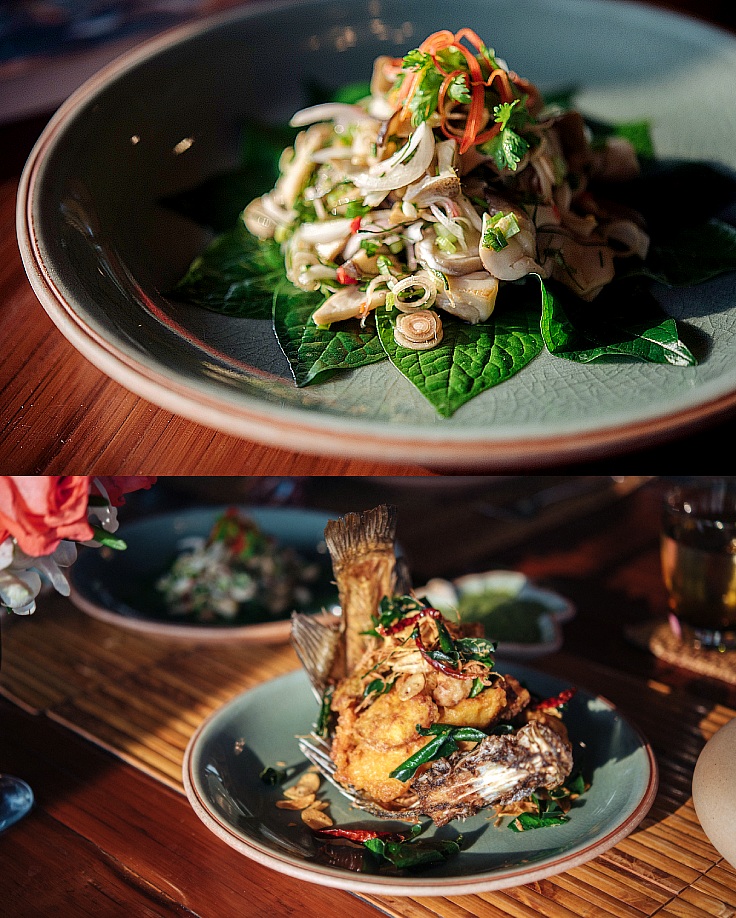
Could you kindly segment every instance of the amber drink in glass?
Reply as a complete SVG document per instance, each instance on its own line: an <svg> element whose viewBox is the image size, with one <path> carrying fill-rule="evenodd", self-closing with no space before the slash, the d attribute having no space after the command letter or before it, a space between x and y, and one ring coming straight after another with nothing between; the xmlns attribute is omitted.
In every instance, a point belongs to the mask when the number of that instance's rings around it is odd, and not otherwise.
<svg viewBox="0 0 736 918"><path fill-rule="evenodd" d="M661 558L663 577L668 593L673 622L684 638L692 640L696 646L724 651L736 649L736 478L719 478L684 483L669 489L664 499L661 542Z"/></svg>

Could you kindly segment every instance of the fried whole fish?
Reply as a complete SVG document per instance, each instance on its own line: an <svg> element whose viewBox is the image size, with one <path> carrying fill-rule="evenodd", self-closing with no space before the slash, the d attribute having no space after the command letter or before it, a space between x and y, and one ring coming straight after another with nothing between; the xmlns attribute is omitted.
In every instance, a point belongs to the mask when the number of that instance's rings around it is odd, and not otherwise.
<svg viewBox="0 0 736 918"><path fill-rule="evenodd" d="M363 513L352 513L328 524L325 533L341 604L340 620L332 630L293 616L292 640L315 686L330 687L332 777L338 784L363 798L369 811L413 820L426 814L439 826L457 818L464 819L487 806L500 807L526 798L533 792L560 786L570 773L573 765L572 747L558 709L538 710L527 689L511 676L495 671L494 645L483 636L479 626L450 621L411 592L405 567L395 554L396 509L384 505ZM307 637L315 647L306 651ZM417 767L405 768L416 759Z"/></svg>

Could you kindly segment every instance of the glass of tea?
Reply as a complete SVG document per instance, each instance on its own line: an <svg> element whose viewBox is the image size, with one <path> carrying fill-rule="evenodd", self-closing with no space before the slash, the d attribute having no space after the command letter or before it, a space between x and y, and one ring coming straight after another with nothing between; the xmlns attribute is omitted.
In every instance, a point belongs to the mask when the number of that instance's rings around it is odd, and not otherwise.
<svg viewBox="0 0 736 918"><path fill-rule="evenodd" d="M736 477L695 479L675 485L665 493L662 513L661 558L663 577L668 593L672 627L685 640L693 642L696 646L725 652L736 649Z"/></svg>

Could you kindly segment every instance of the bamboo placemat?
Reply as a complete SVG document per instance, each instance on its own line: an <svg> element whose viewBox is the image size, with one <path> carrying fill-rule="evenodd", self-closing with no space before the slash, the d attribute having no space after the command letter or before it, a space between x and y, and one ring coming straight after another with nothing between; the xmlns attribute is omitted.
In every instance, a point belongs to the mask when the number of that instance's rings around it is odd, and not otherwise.
<svg viewBox="0 0 736 918"><path fill-rule="evenodd" d="M60 722L183 794L181 766L188 739L204 718L244 690L296 668L299 662L289 645L208 644L151 638L91 619L60 598L50 597L41 611L4 629L0 692L26 708ZM655 803L641 825L628 837L592 861L554 877L505 890L464 896L432 897L361 896L393 918L469 918L473 916L576 918L583 916L665 916L695 918L736 916L736 871L724 861L705 836L693 808L690 783L695 762L705 741L736 715L736 709L699 702L684 693L618 673L561 653L543 660L540 668L609 697L644 733L653 745L660 769L660 787Z"/></svg>
<svg viewBox="0 0 736 918"><path fill-rule="evenodd" d="M705 648L694 647L673 632L667 620L635 625L626 630L626 635L634 644L647 649L661 660L710 678L714 678L736 686L736 664L731 654L721 654Z"/></svg>

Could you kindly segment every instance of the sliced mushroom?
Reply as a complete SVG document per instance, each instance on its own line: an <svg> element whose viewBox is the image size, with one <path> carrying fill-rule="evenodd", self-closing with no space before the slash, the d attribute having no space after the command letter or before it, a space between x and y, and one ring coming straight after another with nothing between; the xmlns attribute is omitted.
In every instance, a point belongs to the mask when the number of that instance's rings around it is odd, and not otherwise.
<svg viewBox="0 0 736 918"><path fill-rule="evenodd" d="M440 175L424 177L409 187L403 197L404 200L414 204L419 207L425 207L443 198L455 198L460 194L461 188L460 181L457 175L453 173L445 173Z"/></svg>
<svg viewBox="0 0 736 918"><path fill-rule="evenodd" d="M259 196L249 203L245 208L242 214L242 218L245 225L249 232L261 239L268 239L273 238L277 224L273 218L264 208L262 203L262 199Z"/></svg>
<svg viewBox="0 0 736 918"><path fill-rule="evenodd" d="M318 326L328 326L334 323L361 316L370 310L374 310L385 302L386 290L376 290L369 292L361 290L358 286L350 285L339 290L328 298L312 315L312 321Z"/></svg>
<svg viewBox="0 0 736 918"><path fill-rule="evenodd" d="M491 274L501 280L510 281L519 279L531 273L545 273L537 261L537 247L536 232L533 222L523 209L495 196L489 196L489 212L484 218L484 235L480 241L479 252L483 267ZM513 215L518 229L513 235L507 234L505 246L499 249L492 248L485 236L489 222L488 216L499 214L506 216Z"/></svg>
<svg viewBox="0 0 736 918"><path fill-rule="evenodd" d="M593 163L591 175L598 180L618 182L629 181L636 177L640 172L640 165L635 149L628 139L621 137L609 137L602 149L593 151Z"/></svg>
<svg viewBox="0 0 736 918"><path fill-rule="evenodd" d="M458 277L447 276L447 289L439 288L435 302L438 307L472 324L487 320L493 312L500 282L486 271L479 271Z"/></svg>
<svg viewBox="0 0 736 918"><path fill-rule="evenodd" d="M294 154L291 160L285 167L275 187L275 192L286 208L290 209L294 206L299 195L307 183L315 167L312 156L325 142L332 132L332 126L320 123L297 135L294 147Z"/></svg>
<svg viewBox="0 0 736 918"><path fill-rule="evenodd" d="M457 198L461 192L460 180L456 172L457 152L457 145L455 141L450 139L436 143L435 149L436 155L437 175L426 175L408 187L403 196L403 200L413 203L418 207L425 207L443 198Z"/></svg>
<svg viewBox="0 0 736 918"><path fill-rule="evenodd" d="M540 250L546 253L543 264L546 271L550 272L552 277L567 286L580 298L587 301L593 300L605 285L613 279L615 272L613 258L614 252L600 239L578 240L570 236L549 233L539 233Z"/></svg>
<svg viewBox="0 0 736 918"><path fill-rule="evenodd" d="M380 55L374 61L370 87L371 96L382 95L388 92L392 87L400 69L396 62L396 59L386 55Z"/></svg>
<svg viewBox="0 0 736 918"><path fill-rule="evenodd" d="M466 231L466 237L467 251L459 250L453 253L444 252L437 246L434 228L430 228L425 231L422 239L416 243L415 252L418 261L432 269L447 275L463 275L484 269L479 251L481 235L472 228Z"/></svg>
<svg viewBox="0 0 736 918"><path fill-rule="evenodd" d="M650 244L650 236L632 220L618 219L605 224L603 229L608 239L613 240L620 245L621 249L616 251L617 256L622 257L633 255L645 260Z"/></svg>

